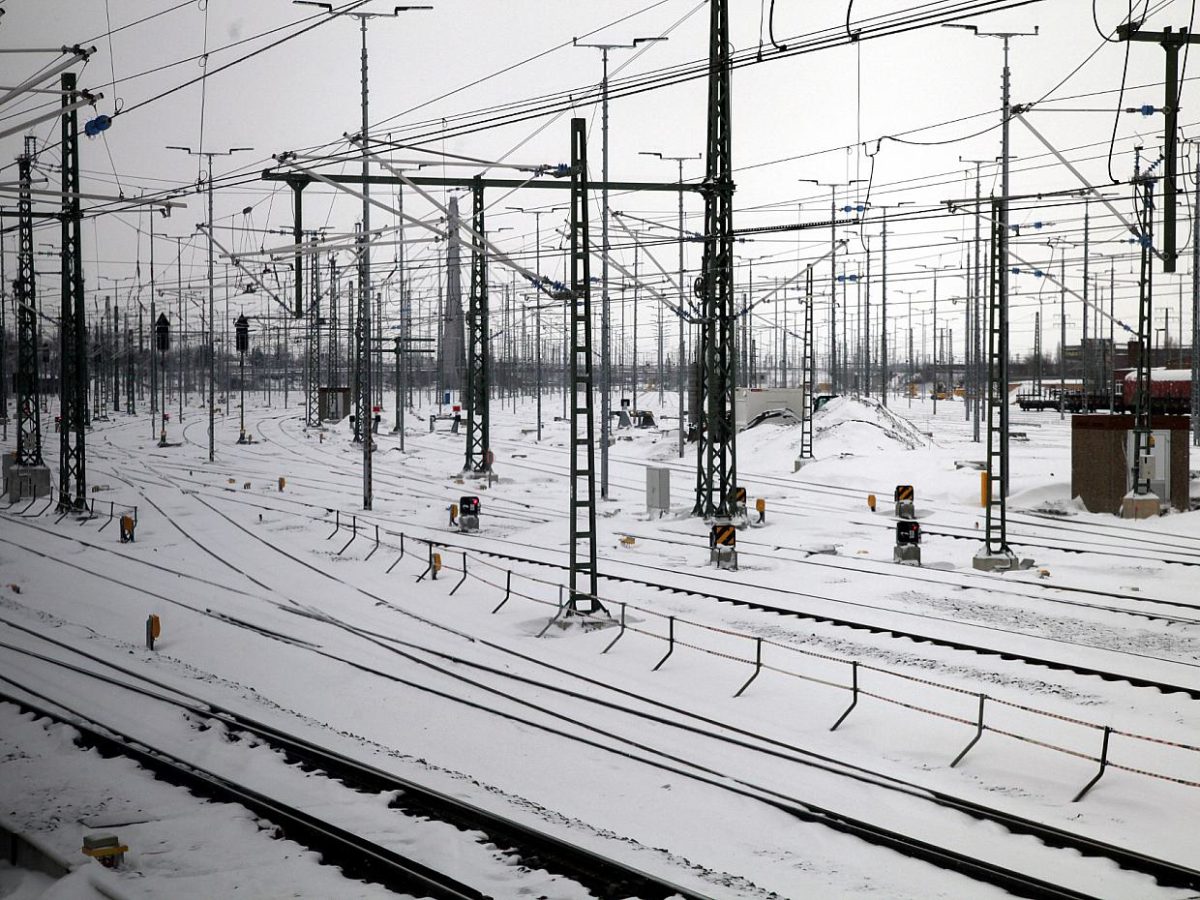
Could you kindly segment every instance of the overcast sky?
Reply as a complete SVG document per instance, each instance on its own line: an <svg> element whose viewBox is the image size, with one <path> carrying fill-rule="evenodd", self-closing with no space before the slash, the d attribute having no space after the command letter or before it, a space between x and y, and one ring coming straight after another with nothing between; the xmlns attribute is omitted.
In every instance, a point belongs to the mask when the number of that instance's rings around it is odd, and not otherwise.
<svg viewBox="0 0 1200 900"><path fill-rule="evenodd" d="M151 0L9 0L0 19L0 47L96 46L79 83L103 95L95 112L116 116L103 138L83 141L84 191L128 195L196 184L197 160L166 145L221 151L237 145L255 149L215 161L216 175L262 170L282 150L345 152L344 135L360 123L358 22L339 17L221 72L216 68L297 30L297 20L323 21L319 10L281 0L174 2ZM730 16L735 50L762 48L763 62L737 69L732 79L737 228L828 218L829 190L802 182L870 179L872 204L911 202L920 210L974 193L960 158L992 160L998 152L1001 41L939 27L777 60L767 33L770 1L736 0ZM373 20L369 30L372 133L401 140L434 134L461 114L597 84L601 71L600 51L569 46L571 41L624 43L664 34L669 40L611 52L613 80L703 58L708 50L708 5L692 0L569 2L433 0L434 9ZM1132 219L1129 185L1111 186L1108 142L1116 121L1112 176L1128 179L1137 142L1155 159L1161 147L1162 116L1115 115L1126 57L1125 44L1105 44L1092 19L1107 33L1124 17L1128 4L1115 0L1050 0L971 20L983 31L1040 31L1012 41L1013 100L1041 102L1029 119ZM674 180L676 167L638 153L699 154L704 148L706 85L699 79L611 102L610 173L615 180ZM940 297L962 296L964 249L950 239L972 234L969 216L894 223L889 234L890 315L914 288L917 312L933 299L927 266L948 266ZM85 275L89 292L138 297L137 279L114 284L100 278L148 277L147 214L119 213L86 222ZM530 164L563 162L569 156L569 112L431 142L423 158L443 152ZM286 238L248 230L291 227L289 192L254 180L217 192L216 218L238 250L286 243ZM828 229L739 243L739 293L748 285L752 257L755 280L789 276L828 247ZM1051 264L1050 236L1082 241L1082 206L1052 207L1022 202L1012 221L1024 224L1021 253L1036 267ZM1064 190L1079 184L1018 122L1013 124L1013 193ZM490 196L489 226L505 249L533 254L533 217L505 209L562 203L567 196L525 190L509 197ZM798 36L845 26L846 2L777 0L774 27L777 41L795 44ZM1143 42L1130 48L1123 106L1162 105L1163 50ZM203 275L203 242L194 233L205 207L194 193L156 230L185 237L184 279ZM1038 289L1057 317L1058 290L1028 274L1014 278L1014 343L1029 346ZM315 185L305 192L308 226L351 231L359 204ZM1092 201L1093 254L1129 253L1116 218ZM612 209L673 223L673 196L613 196ZM13 85L55 59L52 54L0 54L4 85ZM878 210L851 236L845 271L865 271L864 241L879 249ZM1192 3L1153 3L1146 27L1186 26ZM1118 319L1132 320L1136 288L1128 261L1118 264ZM589 118L591 175L600 178L599 107L581 103L573 113ZM4 106L3 126L17 125L50 99L41 94ZM917 4L861 0L852 7L855 23ZM0 140L5 182L14 179L21 134ZM1082 247L1066 248L1071 286L1081 290ZM1197 133L1188 102L1193 76L1187 74L1180 119L1185 136ZM210 78L162 97L154 97L203 73L199 59L207 47ZM57 142L56 121L32 127L41 145ZM414 294L436 292L433 274L414 272ZM1178 278L1158 279L1176 319ZM553 245L557 213L542 218L543 246ZM1069 343L1078 339L1079 303L1068 309ZM174 243L156 247L159 264L175 264ZM433 245L413 246L415 266L434 257ZM426 217L432 209L406 194L406 211ZM673 271L676 249L660 246L652 251ZM56 304L57 280L44 278L41 296ZM176 9L106 37L106 32L178 5ZM689 227L698 228L699 200L688 198ZM940 145L918 146L880 139L888 134ZM984 194L995 188L994 166L984 166ZM57 227L39 229L38 242L57 242ZM8 272L14 271L14 236L5 240ZM548 275L562 275L558 259L542 265ZM704 171L698 160L685 166L685 178ZM1186 207L1179 242L1191 240ZM477 170L455 166L445 174L470 175ZM1190 280L1190 249L1180 267ZM41 161L58 163L52 145ZM375 251L390 263L394 247ZM848 190L865 200L866 184Z"/></svg>

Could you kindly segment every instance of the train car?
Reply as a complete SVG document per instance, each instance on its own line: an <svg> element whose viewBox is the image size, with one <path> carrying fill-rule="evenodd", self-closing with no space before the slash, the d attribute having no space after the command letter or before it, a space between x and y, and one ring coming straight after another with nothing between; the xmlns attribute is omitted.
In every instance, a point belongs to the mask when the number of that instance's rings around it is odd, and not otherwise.
<svg viewBox="0 0 1200 900"><path fill-rule="evenodd" d="M1186 415L1191 411L1191 369L1152 369L1150 373L1150 395L1152 412L1156 414ZM1137 371L1130 371L1123 377L1121 398L1124 411L1129 412L1134 411L1137 380Z"/></svg>

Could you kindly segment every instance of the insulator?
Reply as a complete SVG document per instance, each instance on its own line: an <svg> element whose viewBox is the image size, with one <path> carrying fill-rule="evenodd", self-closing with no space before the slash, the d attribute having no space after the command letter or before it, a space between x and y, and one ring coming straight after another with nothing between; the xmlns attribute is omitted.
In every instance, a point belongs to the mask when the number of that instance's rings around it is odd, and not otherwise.
<svg viewBox="0 0 1200 900"><path fill-rule="evenodd" d="M93 138L105 131L111 126L111 117L104 115L100 115L85 123L84 132L89 138Z"/></svg>

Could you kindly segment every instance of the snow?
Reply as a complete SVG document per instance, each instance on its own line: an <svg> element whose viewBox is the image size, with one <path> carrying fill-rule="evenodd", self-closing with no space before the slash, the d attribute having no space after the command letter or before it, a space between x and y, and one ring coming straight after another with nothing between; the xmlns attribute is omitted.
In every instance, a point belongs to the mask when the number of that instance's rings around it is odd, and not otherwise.
<svg viewBox="0 0 1200 900"><path fill-rule="evenodd" d="M932 805L916 793L886 787L896 778L1188 865L1197 857L1197 788L1111 768L1082 803L1070 800L1095 773L1097 763L1004 736L1003 730L1096 757L1100 731L1067 719L1200 746L1193 699L927 643L602 579L601 593L614 616L626 604L626 631L607 653L618 628L545 627L559 603L560 571L486 557L484 550L561 563L567 550L567 422L551 422L562 398L547 397L542 444L531 433L533 402L493 401L491 442L500 479L491 486L460 477L463 436L427 432L428 408L411 410L403 453L388 416L380 430L373 513L359 510L361 453L342 424L317 437L290 411L250 404L246 416L255 444L236 446L237 416L219 418L217 463L206 463L206 411L188 409L177 448L156 448L144 420L116 419L89 434L89 469L103 499L139 505L137 542L118 545L115 529L6 512L0 520L0 675L184 757L311 808L499 896L586 896L559 877L514 866L491 847L435 822L409 823L378 796L351 794L158 704L18 653L17 646L95 669L77 650L280 727L379 767L529 823L711 896L988 897L1002 892L785 814L759 799L772 794L816 804L1103 896L1183 896L1102 861L1075 857ZM766 524L738 533L739 572L716 572L708 563L707 526L690 516L695 447L679 461L674 431L621 431L611 451L611 500L600 504L600 570L735 598L1200 687L1200 614L1189 569L1157 558L1200 559L1200 521L1193 512L1133 523L1079 511L1069 496L1069 420L1013 409L1013 426L1032 440L1013 444L1012 542L1038 565L1028 572L983 576L970 563L983 538L978 471L954 463L984 458L957 401L876 401L835 399L815 419L815 459L794 472L800 428L767 422L738 436L738 481L767 502ZM0 704L0 812L93 872L77 849L87 829L117 830L131 849L125 869L102 873L129 896L368 896L381 889L346 879L298 846L271 838L241 809L201 802L120 760L102 760L71 745L69 729L37 723ZM1115 734L1110 762L1200 781L1200 755ZM921 569L893 565L892 487L912 483L925 536ZM646 464L672 467L673 510L660 520L644 511ZM447 506L466 493L482 497L482 533L466 537L448 528ZM979 693L986 693L989 731L957 767L949 764L972 737ZM417 537L444 540L442 575L416 582L428 559ZM850 660L866 695L836 731L828 730L849 704ZM164 632L153 653L141 645L146 615L161 616ZM739 698L732 696L752 674L756 639L763 639L765 669ZM0 870L31 896L46 888L36 877ZM658 671L670 616L676 617L677 647ZM495 615L510 573L514 595ZM377 523L385 544L372 554Z"/></svg>

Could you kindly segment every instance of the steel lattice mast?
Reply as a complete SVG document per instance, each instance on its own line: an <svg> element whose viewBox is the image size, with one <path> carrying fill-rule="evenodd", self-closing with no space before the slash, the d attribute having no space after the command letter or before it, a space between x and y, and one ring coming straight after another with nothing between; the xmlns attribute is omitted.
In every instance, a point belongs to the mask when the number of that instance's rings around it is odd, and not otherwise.
<svg viewBox="0 0 1200 900"><path fill-rule="evenodd" d="M815 383L815 361L814 328L815 302L813 294L813 269L810 264L805 273L804 342L802 361L802 396L803 402L801 420L801 442L800 459L813 459L813 394Z"/></svg>
<svg viewBox="0 0 1200 900"><path fill-rule="evenodd" d="M370 204L368 172L369 168L368 115L368 81L367 16L360 17L361 39L362 190L362 215L359 250L358 365L360 373L359 382L358 424L362 442L362 466L363 510L371 510L373 503L373 442L371 329Z"/></svg>
<svg viewBox="0 0 1200 900"><path fill-rule="evenodd" d="M468 327L467 368L465 385L467 422L465 471L469 473L484 473L490 471L489 450L489 344L488 325L489 303L487 279L487 249L483 243L485 231L484 202L484 188L478 175L472 189L473 206L471 279L467 320Z"/></svg>
<svg viewBox="0 0 1200 900"><path fill-rule="evenodd" d="M595 452L593 402L593 363L591 334L590 263L590 245L588 225L588 188L586 142L586 120L576 117L571 124L570 292L567 298L570 320L570 437L571 455L570 566L569 603L574 611L592 611L597 603L597 566L595 492Z"/></svg>
<svg viewBox="0 0 1200 900"><path fill-rule="evenodd" d="M18 328L17 399L17 442L15 463L19 466L39 466L43 465L40 423L40 384L38 364L38 318L34 266L31 185L32 162L35 148L35 138L26 136L24 153L18 158L20 190L18 204L18 274L14 285Z"/></svg>
<svg viewBox="0 0 1200 900"><path fill-rule="evenodd" d="M1009 459L1006 445L1009 427L1008 378L1008 305L1005 301L1007 284L1006 242L1003 235L1007 228L1002 197L992 200L988 311L988 377L986 398L987 402L985 544L982 552L985 557L1000 559L1012 558L1013 554L1007 543L1006 518L1006 505L1009 483Z"/></svg>
<svg viewBox="0 0 1200 900"><path fill-rule="evenodd" d="M730 45L728 0L710 0L710 47L708 85L708 119L706 152L704 249L701 274L695 287L703 309L699 383L701 423L698 433L698 475L694 515L727 519L731 511L731 497L736 487L736 434L733 422L735 325L733 306L733 257L731 127Z"/></svg>
<svg viewBox="0 0 1200 900"><path fill-rule="evenodd" d="M1141 194L1138 208L1140 253L1138 344L1133 432L1133 450L1131 486L1133 494L1138 496L1150 494L1150 479L1144 470L1144 460L1150 454L1152 421L1150 386L1153 345L1153 273L1154 179L1147 170L1137 172L1133 180L1135 192Z"/></svg>
<svg viewBox="0 0 1200 900"><path fill-rule="evenodd" d="M65 73L61 76L62 102L62 136L61 291L60 357L61 362L60 457L59 509L83 509L86 504L86 454L85 431L87 421L87 356L81 244L81 215L79 193L78 124L74 106L78 96L75 73Z"/></svg>
<svg viewBox="0 0 1200 900"><path fill-rule="evenodd" d="M311 295L307 319L306 352L306 428L321 428L319 406L321 367L320 270L320 255L314 248L311 261Z"/></svg>

